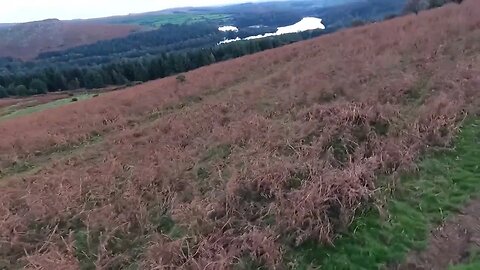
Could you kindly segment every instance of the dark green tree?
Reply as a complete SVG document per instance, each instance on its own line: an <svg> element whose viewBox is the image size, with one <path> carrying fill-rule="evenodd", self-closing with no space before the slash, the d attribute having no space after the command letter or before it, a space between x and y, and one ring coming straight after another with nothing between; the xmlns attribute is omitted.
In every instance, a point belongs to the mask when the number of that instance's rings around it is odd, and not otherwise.
<svg viewBox="0 0 480 270"><path fill-rule="evenodd" d="M101 88L105 86L104 83L103 77L101 75L97 70L88 70L85 76L85 85L87 89Z"/></svg>
<svg viewBox="0 0 480 270"><path fill-rule="evenodd" d="M113 82L113 84L118 85L123 85L129 82L128 81L122 74L121 74L115 70L113 70L111 71L111 75Z"/></svg>
<svg viewBox="0 0 480 270"><path fill-rule="evenodd" d="M134 81L139 81L144 82L148 80L149 75L147 69L146 69L144 64L140 61L137 61L134 65Z"/></svg>
<svg viewBox="0 0 480 270"><path fill-rule="evenodd" d="M18 96L18 93L14 83L12 83L5 89L7 90L7 94L10 96Z"/></svg>
<svg viewBox="0 0 480 270"><path fill-rule="evenodd" d="M47 93L47 87L46 83L39 79L36 78L32 80L29 86L31 90L35 92L37 94L43 94Z"/></svg>
<svg viewBox="0 0 480 270"><path fill-rule="evenodd" d="M8 94L6 88L4 88L4 87L0 85L0 98L4 98L8 97Z"/></svg>
<svg viewBox="0 0 480 270"><path fill-rule="evenodd" d="M31 93L27 87L23 85L17 85L15 89L19 96L24 96L22 97L29 96Z"/></svg>
<svg viewBox="0 0 480 270"><path fill-rule="evenodd" d="M75 90L80 88L80 83L78 79L79 78L75 78L69 81L67 86L69 90Z"/></svg>

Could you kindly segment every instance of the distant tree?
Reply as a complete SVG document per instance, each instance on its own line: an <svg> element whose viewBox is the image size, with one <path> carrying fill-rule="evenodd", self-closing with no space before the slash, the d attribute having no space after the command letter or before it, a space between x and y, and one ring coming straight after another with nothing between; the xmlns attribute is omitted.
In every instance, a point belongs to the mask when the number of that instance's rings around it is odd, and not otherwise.
<svg viewBox="0 0 480 270"><path fill-rule="evenodd" d="M95 70L88 70L85 77L85 84L86 88L91 89L104 87L105 86L104 83L103 78L99 72Z"/></svg>
<svg viewBox="0 0 480 270"><path fill-rule="evenodd" d="M148 80L149 75L147 70L144 65L141 61L139 61L135 63L134 68L134 81L140 81L144 82Z"/></svg>
<svg viewBox="0 0 480 270"><path fill-rule="evenodd" d="M112 70L111 76L114 84L117 85L123 85L127 83L128 81L123 75L114 70Z"/></svg>
<svg viewBox="0 0 480 270"><path fill-rule="evenodd" d="M357 27L362 26L366 24L366 22L360 19L355 19L357 20L352 21L351 26L353 27Z"/></svg>
<svg viewBox="0 0 480 270"><path fill-rule="evenodd" d="M31 93L27 87L23 85L19 85L15 87L17 94L17 95L22 96L29 96Z"/></svg>
<svg viewBox="0 0 480 270"><path fill-rule="evenodd" d="M29 86L31 90L35 92L37 94L43 94L47 93L47 87L46 83L41 80L36 78L32 80Z"/></svg>
<svg viewBox="0 0 480 270"><path fill-rule="evenodd" d="M163 69L162 64L160 59L152 59L147 63L148 75L150 80L151 80L163 77Z"/></svg>
<svg viewBox="0 0 480 270"><path fill-rule="evenodd" d="M398 16L395 14L390 14L392 15L388 15L384 17L384 20L390 20L395 18Z"/></svg>
<svg viewBox="0 0 480 270"><path fill-rule="evenodd" d="M75 90L80 88L80 83L78 79L79 78L75 78L69 81L67 86L69 90Z"/></svg>
<svg viewBox="0 0 480 270"><path fill-rule="evenodd" d="M421 9L421 5L422 1L420 0L408 0L406 4L404 9L404 13L414 13L418 14L418 13Z"/></svg>
<svg viewBox="0 0 480 270"><path fill-rule="evenodd" d="M7 90L7 94L10 96L18 96L18 93L14 83L12 83L5 89Z"/></svg>
<svg viewBox="0 0 480 270"><path fill-rule="evenodd" d="M60 70L51 68L48 68L45 72L45 74L47 86L50 91L54 91L65 90L67 87L67 83L65 77Z"/></svg>
<svg viewBox="0 0 480 270"><path fill-rule="evenodd" d="M459 4L463 1L461 0L408 0L406 4L404 9L404 13L413 13L411 12L417 13L421 11L422 10L430 9L440 7L448 3L450 3L454 2Z"/></svg>
<svg viewBox="0 0 480 270"><path fill-rule="evenodd" d="M6 88L4 88L4 87L0 85L0 98L4 98L8 97L8 94Z"/></svg>

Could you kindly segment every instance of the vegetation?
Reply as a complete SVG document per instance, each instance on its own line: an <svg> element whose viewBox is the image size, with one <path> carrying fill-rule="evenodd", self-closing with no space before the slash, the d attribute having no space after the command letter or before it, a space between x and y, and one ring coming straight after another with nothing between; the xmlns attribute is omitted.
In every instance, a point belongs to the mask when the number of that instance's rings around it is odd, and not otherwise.
<svg viewBox="0 0 480 270"><path fill-rule="evenodd" d="M43 94L47 93L47 85L42 80L38 79L33 79L30 84L30 86L29 88L37 94Z"/></svg>
<svg viewBox="0 0 480 270"><path fill-rule="evenodd" d="M230 16L226 14L203 14L181 13L175 13L171 14L162 14L150 16L140 16L142 15L133 16L133 18L127 18L114 21L115 23L128 24L136 24L144 26L155 27L159 27L167 25L189 25L197 23L208 22L227 22Z"/></svg>
<svg viewBox="0 0 480 270"><path fill-rule="evenodd" d="M30 114L43 111L48 109L55 108L60 106L67 105L71 100L72 102L72 98L64 98L66 99L61 99L54 101L46 103L28 107L11 111L7 114L3 115L0 116L0 121ZM82 94L84 95L79 95L75 97L75 101L84 100L88 99L94 95L91 94Z"/></svg>
<svg viewBox="0 0 480 270"><path fill-rule="evenodd" d="M347 1L335 2L335 5L326 7L316 1L308 0L299 5L288 2L282 3L265 3L238 5L191 11L187 13L141 15L106 19L110 23L134 23L140 20L147 24L162 24L160 28L154 30L134 33L127 37L104 41L56 52L45 52L33 61L23 62L8 58L0 59L0 85L7 89L8 96L32 95L44 92L43 83L50 92L85 88L89 89L98 88L108 85L125 85L131 82L144 82L191 70L202 66L250 54L333 32L344 27L349 27L353 21L371 21L382 20L386 15L400 14L404 0L387 1L371 0L362 3ZM299 21L303 16L318 16L325 19L328 25L327 30L310 32L260 40L217 46L217 43L225 38L245 37L275 31L276 27L292 24ZM216 28L228 22L241 28L238 33L222 33ZM19 84L31 89L22 89L21 93L15 90ZM249 26L262 26L257 28Z"/></svg>
<svg viewBox="0 0 480 270"><path fill-rule="evenodd" d="M340 247L345 232L356 232L349 224L362 225L362 213L374 215L372 204L383 205L401 219L385 216L390 235L380 234L382 242L391 243L393 252L369 254L363 249L362 263L382 264L382 259L397 260L409 245L417 247L419 226L440 220L434 216L454 209L450 203L461 203L466 197L465 190L471 190L478 169L473 162L478 150L467 140L478 137L477 128L464 130L453 153L445 152L424 159L417 174L427 179L396 178L407 173L415 174L415 162L433 149L449 149L466 115L476 115L480 101L476 69L480 47L478 42L480 6L473 0L462 5L443 8L418 16L408 16L270 50L184 73L186 81L181 83L173 76L69 105L0 122L0 167L2 171L21 163L20 171L27 171L31 155L68 145L78 145L93 137L103 137L101 141L64 160L50 160L28 175L9 175L1 180L6 184L0 191L0 239L10 245L0 245L4 268L85 269L94 268L141 268L230 269L238 267L279 268L296 265L287 252L310 243L324 247L334 243ZM427 215L413 224L401 217L417 214L419 204ZM411 225L404 240L394 242L402 232L395 222ZM362 242L374 236L365 225L366 237L357 239ZM409 188L416 185L425 188L424 192ZM434 26L445 31L430 31ZM441 191L444 197L432 196ZM466 155L457 159L455 153ZM444 167L451 169L443 175Z"/></svg>
<svg viewBox="0 0 480 270"><path fill-rule="evenodd" d="M423 10L441 7L442 6L449 3L456 3L460 4L463 0L408 0L405 7L404 11L407 13L414 12L412 13L417 13Z"/></svg>
<svg viewBox="0 0 480 270"><path fill-rule="evenodd" d="M418 171L403 176L393 190L391 186L385 186L386 181L378 182L382 190L378 195L381 203L387 204L380 208L373 207L369 209L351 225L349 232L342 235L335 241L335 247L320 247L314 244L305 245L293 255L299 263L299 269L307 269L311 263L322 265L322 269L374 269L383 268L396 263L401 263L409 250L420 250L426 246L430 231L463 206L469 199L480 191L480 184L477 180L480 175L480 168L476 166L480 152L479 142L480 130L480 120L467 122L456 141L455 148L437 152L433 151L421 160L418 165ZM388 198L384 203L380 198Z"/></svg>
<svg viewBox="0 0 480 270"><path fill-rule="evenodd" d="M0 85L0 98L4 98L8 97L8 93L6 89L4 89L6 88Z"/></svg>
<svg viewBox="0 0 480 270"><path fill-rule="evenodd" d="M455 266L450 268L450 270L475 270L480 268L480 262L476 261L473 262L464 264Z"/></svg>
<svg viewBox="0 0 480 270"><path fill-rule="evenodd" d="M37 89L28 89L21 83L25 83L42 88L43 84L50 91L72 90L82 87L89 89L101 88L110 85L123 85L129 82L143 82L176 74L214 63L278 47L315 36L319 36L320 32L293 34L260 40L245 41L207 49L197 49L185 52L171 53L163 53L156 56L147 56L129 60L122 60L107 64L101 64L93 67L83 68L43 68L31 73L10 74L5 76L0 75L0 85L8 85L12 90L6 93L10 96L26 96L40 93Z"/></svg>

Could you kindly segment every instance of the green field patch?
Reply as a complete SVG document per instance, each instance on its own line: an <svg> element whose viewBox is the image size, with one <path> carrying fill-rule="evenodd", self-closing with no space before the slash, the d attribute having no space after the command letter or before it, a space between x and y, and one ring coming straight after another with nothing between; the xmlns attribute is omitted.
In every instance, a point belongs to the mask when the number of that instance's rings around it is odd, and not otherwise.
<svg viewBox="0 0 480 270"><path fill-rule="evenodd" d="M129 20L122 21L122 23L135 24L152 27L161 27L162 25L171 24L178 25L199 23L202 22L212 22L210 21L219 22L224 22L228 21L231 16L226 14L200 14L178 13L173 14L168 14L142 17L129 19Z"/></svg>
<svg viewBox="0 0 480 270"><path fill-rule="evenodd" d="M72 97L61 99L47 103L21 109L15 110L15 108L9 108L9 113L5 114L0 117L0 121L3 120L10 119L39 112L50 109L58 107L67 105L72 103L78 101L89 99L95 95L93 94L83 94Z"/></svg>
<svg viewBox="0 0 480 270"><path fill-rule="evenodd" d="M418 171L407 175L403 175L393 192L386 186L390 179L383 179L379 186L384 188L377 194L390 197L381 211L376 207L367 208L353 223L348 232L339 236L335 241L333 246L323 246L313 243L308 243L291 253L290 260L295 269L308 269L312 266L319 266L323 269L383 269L402 262L411 250L423 250L426 246L430 230L445 221L446 218L455 213L476 194L480 191L480 167L477 160L480 155L480 119L466 124L457 139L454 149L429 154L419 161ZM462 266L453 269L478 269L478 261L474 261L470 265Z"/></svg>

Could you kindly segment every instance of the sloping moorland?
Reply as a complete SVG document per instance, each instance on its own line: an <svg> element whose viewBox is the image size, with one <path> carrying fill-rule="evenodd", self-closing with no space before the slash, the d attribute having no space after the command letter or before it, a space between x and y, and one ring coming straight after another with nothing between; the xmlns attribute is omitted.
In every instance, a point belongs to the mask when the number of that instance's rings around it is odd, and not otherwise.
<svg viewBox="0 0 480 270"><path fill-rule="evenodd" d="M100 40L105 40L127 36L133 32L141 30L140 27L133 25L120 25L78 22L70 21L62 21L55 19L36 22L23 23L0 28L0 33L2 37L0 40L0 57L10 57L25 60L29 60L33 59L43 52L63 50L81 45L94 43Z"/></svg>
<svg viewBox="0 0 480 270"><path fill-rule="evenodd" d="M425 150L450 147L463 119L478 112L480 45L480 6L476 0L469 0L460 5L451 5L431 11L357 28L199 69L185 74L185 81L166 78L62 107L0 122L0 164L2 187L0 191L0 229L2 266L10 269L19 267L53 269L183 268L187 269L266 268L294 267L288 255L300 245L310 241L319 246L329 246L361 210L383 202L377 196L378 187L393 184L398 174L415 168L415 161Z"/></svg>

